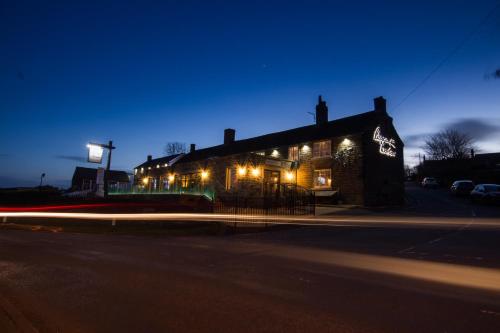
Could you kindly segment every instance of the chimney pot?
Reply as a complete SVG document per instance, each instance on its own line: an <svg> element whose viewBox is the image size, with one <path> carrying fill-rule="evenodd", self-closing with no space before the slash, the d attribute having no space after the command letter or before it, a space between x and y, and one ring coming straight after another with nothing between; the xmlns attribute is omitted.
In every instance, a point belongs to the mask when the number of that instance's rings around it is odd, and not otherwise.
<svg viewBox="0 0 500 333"><path fill-rule="evenodd" d="M190 152L194 152L195 150L195 146L196 148L195 144L191 143L193 144L190 144Z"/></svg>
<svg viewBox="0 0 500 333"><path fill-rule="evenodd" d="M386 112L386 100L384 97L380 96L376 98L374 98L374 107L375 111L382 112Z"/></svg>
<svg viewBox="0 0 500 333"><path fill-rule="evenodd" d="M328 121L328 108L325 101L322 100L322 96L320 94L318 98L318 103L316 106L316 124L319 125L326 124Z"/></svg>
<svg viewBox="0 0 500 333"><path fill-rule="evenodd" d="M152 155L147 155L147 160L148 162L152 160Z"/></svg>
<svg viewBox="0 0 500 333"><path fill-rule="evenodd" d="M235 140L235 130L229 128L224 130L224 144L229 144L234 142Z"/></svg>

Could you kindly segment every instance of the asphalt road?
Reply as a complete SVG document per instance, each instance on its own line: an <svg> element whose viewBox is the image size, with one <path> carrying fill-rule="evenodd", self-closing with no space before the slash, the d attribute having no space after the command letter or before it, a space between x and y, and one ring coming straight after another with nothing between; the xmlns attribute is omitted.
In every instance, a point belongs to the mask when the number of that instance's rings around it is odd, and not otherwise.
<svg viewBox="0 0 500 333"><path fill-rule="evenodd" d="M37 232L0 229L0 332L335 332L500 332L500 228L481 229L462 226L456 228L354 227L296 227L261 233L219 236L165 237ZM418 204L409 207L407 214L459 215L479 219L483 216L494 217L497 208L471 206L468 202L412 187L409 191ZM438 199L448 203L448 209L437 204Z"/></svg>

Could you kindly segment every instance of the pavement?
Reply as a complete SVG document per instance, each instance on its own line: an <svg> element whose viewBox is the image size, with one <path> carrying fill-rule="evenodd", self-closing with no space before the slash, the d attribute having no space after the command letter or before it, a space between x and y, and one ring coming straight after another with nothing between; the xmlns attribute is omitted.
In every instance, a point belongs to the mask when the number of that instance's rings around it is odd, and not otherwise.
<svg viewBox="0 0 500 333"><path fill-rule="evenodd" d="M257 233L210 236L152 236L35 232L0 229L0 332L362 332L500 332L500 228L471 228L469 224L452 227L417 227L400 223L393 226L297 226ZM473 221L500 218L498 207L471 205L467 200L450 197L442 190L428 191L409 185L408 192L411 204L405 209L367 212L359 207L347 207L338 215L410 216L437 219L449 217L469 218Z"/></svg>

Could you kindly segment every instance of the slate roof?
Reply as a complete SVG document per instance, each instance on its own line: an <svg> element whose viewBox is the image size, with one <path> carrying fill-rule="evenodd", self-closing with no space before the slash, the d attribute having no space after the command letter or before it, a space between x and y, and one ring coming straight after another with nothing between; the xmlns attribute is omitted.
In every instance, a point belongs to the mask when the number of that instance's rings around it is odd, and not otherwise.
<svg viewBox="0 0 500 333"><path fill-rule="evenodd" d="M169 163L180 155L181 154L173 154L175 155L171 155L163 157L152 159L151 161L147 161L135 167L136 169L140 169L142 167L155 166L159 164L162 167L166 166L164 165Z"/></svg>
<svg viewBox="0 0 500 333"><path fill-rule="evenodd" d="M234 142L197 150L186 154L180 158L178 163L192 162L206 159L212 157L218 157L241 153L253 152L265 150L328 138L341 136L364 132L365 130L372 129L385 120L392 120L386 112L374 111L367 112L327 122L326 124L320 125L315 124L283 131L241 140L235 140ZM156 165L161 160L170 158L170 156L157 159L139 165L137 168ZM399 142L401 142L400 138L396 136Z"/></svg>
<svg viewBox="0 0 500 333"><path fill-rule="evenodd" d="M95 182L97 175L97 169L92 168L80 167L76 167L72 179L72 184L81 184L83 179L91 179ZM126 182L130 182L130 179L128 175L125 171L114 170L110 170L108 176L109 174L109 182L120 182L124 183Z"/></svg>

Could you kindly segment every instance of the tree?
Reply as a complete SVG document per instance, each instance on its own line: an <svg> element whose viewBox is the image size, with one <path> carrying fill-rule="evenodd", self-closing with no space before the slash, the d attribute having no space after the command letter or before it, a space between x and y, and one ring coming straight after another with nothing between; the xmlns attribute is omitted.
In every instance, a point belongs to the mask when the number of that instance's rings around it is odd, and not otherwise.
<svg viewBox="0 0 500 333"><path fill-rule="evenodd" d="M433 159L439 160L452 159L462 159L470 157L470 153L474 146L474 139L467 134L453 129L447 129L435 134L431 135L426 139L423 147L422 147L426 154Z"/></svg>
<svg viewBox="0 0 500 333"><path fill-rule="evenodd" d="M177 154L186 153L187 149L186 150L186 145L185 143L177 142L168 142L165 147L165 153L168 155L173 155Z"/></svg>

